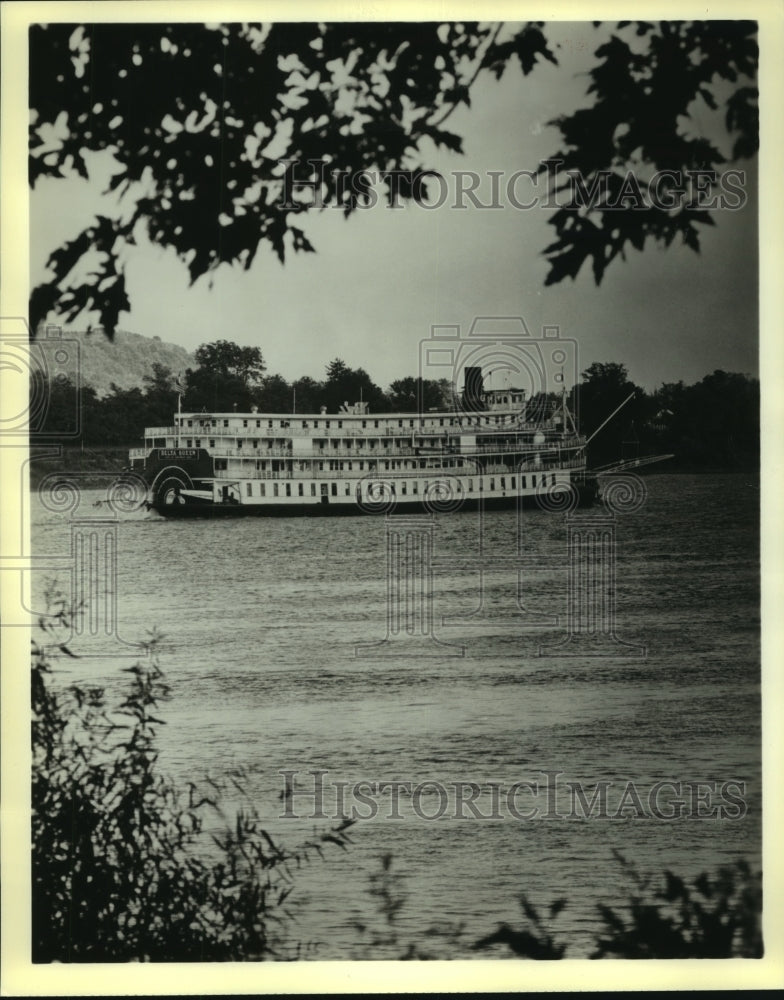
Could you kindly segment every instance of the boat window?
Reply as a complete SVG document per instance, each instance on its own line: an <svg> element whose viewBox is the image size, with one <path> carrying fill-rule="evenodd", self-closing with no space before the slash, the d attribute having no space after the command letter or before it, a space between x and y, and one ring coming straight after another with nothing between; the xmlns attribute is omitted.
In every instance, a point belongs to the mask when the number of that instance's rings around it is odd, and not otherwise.
<svg viewBox="0 0 784 1000"><path fill-rule="evenodd" d="M312 482L311 485L311 496L315 497L316 495L316 483Z"/></svg>
<svg viewBox="0 0 784 1000"><path fill-rule="evenodd" d="M532 475L532 485L535 489L536 485L537 487L536 474Z"/></svg>
<svg viewBox="0 0 784 1000"><path fill-rule="evenodd" d="M255 424L256 428L260 428L260 420L256 419Z"/></svg>
<svg viewBox="0 0 784 1000"><path fill-rule="evenodd" d="M246 491L248 497L252 496L252 484L253 483L249 482L246 485Z"/></svg>
<svg viewBox="0 0 784 1000"><path fill-rule="evenodd" d="M273 483L273 494L276 498L279 494L279 487L278 483Z"/></svg>
<svg viewBox="0 0 784 1000"><path fill-rule="evenodd" d="M474 480L470 479L468 481L468 488L469 492L473 492L474 488L473 481Z"/></svg>
<svg viewBox="0 0 784 1000"><path fill-rule="evenodd" d="M522 475L521 480L521 485L522 489L526 489L527 488L527 484L526 477Z"/></svg>
<svg viewBox="0 0 784 1000"><path fill-rule="evenodd" d="M286 496L289 497L291 496L291 485L290 483L286 483Z"/></svg>
<svg viewBox="0 0 784 1000"><path fill-rule="evenodd" d="M402 495L406 495L407 491L407 486L405 482L404 481L401 485L401 493Z"/></svg>
<svg viewBox="0 0 784 1000"><path fill-rule="evenodd" d="M495 490L495 479L491 477L490 482L490 489L491 491Z"/></svg>
<svg viewBox="0 0 784 1000"><path fill-rule="evenodd" d="M331 485L331 492L332 496L337 496L337 483L333 482Z"/></svg>
<svg viewBox="0 0 784 1000"><path fill-rule="evenodd" d="M348 481L345 484L345 494L346 496L350 496L351 492L351 485Z"/></svg>
<svg viewBox="0 0 784 1000"><path fill-rule="evenodd" d="M201 448L201 439L196 439L195 442L195 447L199 448L200 446Z"/></svg>
<svg viewBox="0 0 784 1000"><path fill-rule="evenodd" d="M259 442L258 439L254 439L253 441L253 445L254 449L258 449Z"/></svg>
<svg viewBox="0 0 784 1000"><path fill-rule="evenodd" d="M245 419L243 421L243 427L247 428L248 426L248 421L249 420Z"/></svg>
<svg viewBox="0 0 784 1000"><path fill-rule="evenodd" d="M223 424L224 427L228 427L229 426L229 422L228 419L224 419Z"/></svg>
<svg viewBox="0 0 784 1000"><path fill-rule="evenodd" d="M186 442L186 447L191 448L192 446L192 439L187 439Z"/></svg>
<svg viewBox="0 0 784 1000"><path fill-rule="evenodd" d="M505 478L503 477L501 477L500 484L502 489L505 489Z"/></svg>
<svg viewBox="0 0 784 1000"><path fill-rule="evenodd" d="M483 491L484 486L483 483L483 479L480 478L479 481L479 490L482 491Z"/></svg>
<svg viewBox="0 0 784 1000"><path fill-rule="evenodd" d="M193 422L192 420L188 420L187 425L188 427L192 427L193 426Z"/></svg>
<svg viewBox="0 0 784 1000"><path fill-rule="evenodd" d="M324 483L322 484L321 485L321 496L325 498L328 494L328 484Z"/></svg>
<svg viewBox="0 0 784 1000"><path fill-rule="evenodd" d="M514 489L516 486L515 478L513 475L511 478L511 487Z"/></svg>
<svg viewBox="0 0 784 1000"><path fill-rule="evenodd" d="M338 428L342 428L343 424L343 422L342 420L338 420Z"/></svg>
<svg viewBox="0 0 784 1000"><path fill-rule="evenodd" d="M214 448L215 446L215 439L210 439L209 442L209 446L210 448Z"/></svg>
<svg viewBox="0 0 784 1000"><path fill-rule="evenodd" d="M414 481L412 485L412 493L414 494L418 494L418 482Z"/></svg>
<svg viewBox="0 0 784 1000"><path fill-rule="evenodd" d="M264 497L266 494L266 488L264 483L260 483L260 496Z"/></svg>

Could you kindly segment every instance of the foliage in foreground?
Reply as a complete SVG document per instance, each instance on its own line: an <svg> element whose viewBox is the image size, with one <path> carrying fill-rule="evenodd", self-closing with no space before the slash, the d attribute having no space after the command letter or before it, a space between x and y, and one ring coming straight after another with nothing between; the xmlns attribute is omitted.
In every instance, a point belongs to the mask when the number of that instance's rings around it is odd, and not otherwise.
<svg viewBox="0 0 784 1000"><path fill-rule="evenodd" d="M745 860L719 867L714 874L703 873L688 883L669 871L665 871L663 884L654 889L650 878L642 877L627 860L614 852L634 885L626 914L600 904L599 910L604 926L592 957L655 958L760 958L763 954L761 926L762 894L762 873L753 873Z"/></svg>
<svg viewBox="0 0 784 1000"><path fill-rule="evenodd" d="M473 86L482 76L500 78L515 64L526 79L541 65L558 66L559 50L545 22L348 22L329 23L127 24L34 24L30 31L30 184L41 178L89 177L90 154L110 152L115 165L109 187L120 199L108 212L85 218L83 231L49 255L49 279L34 289L30 303L31 327L51 313L72 321L80 314L95 314L110 334L131 306L126 287L126 250L144 236L155 246L176 252L194 281L224 265L249 268L263 245L284 261L293 252L314 252L302 220L325 204L347 216L374 203L428 202L427 180L435 147L462 154L463 137L442 127L459 106L470 107ZM564 167L552 185L561 197L550 221L556 239L542 250L549 262L548 285L576 276L587 263L598 286L609 264L649 245L668 247L676 241L698 252L701 226L716 224L698 189L714 198L718 171L730 158L751 157L758 148L757 24L754 20L620 21L578 41L594 49L586 77L588 102L565 108L549 123L560 133L560 149L547 161ZM648 203L642 193L659 173L666 181L662 208ZM703 179L691 198L681 185L692 170ZM573 189L566 171L576 171L585 193ZM364 170L379 184L359 182ZM539 71L543 87L555 78ZM295 181L315 184L298 191Z"/></svg>
<svg viewBox="0 0 784 1000"><path fill-rule="evenodd" d="M763 948L760 921L762 902L762 881L760 873L752 873L745 860L721 867L713 874L703 873L688 883L668 870L664 872L662 883L655 887L651 877L645 877L617 851L612 851L632 886L626 905L612 908L602 903L597 904L602 926L597 934L591 958L657 959L744 958L762 958ZM472 945L475 950L483 950L500 943L506 945L516 956L535 959L560 959L566 954L565 938L558 942L551 930L553 919L566 907L566 899L553 901L545 918L523 894L520 899L527 925L514 929L503 923L495 932Z"/></svg>
<svg viewBox="0 0 784 1000"><path fill-rule="evenodd" d="M157 773L156 727L162 723L155 713L169 693L157 661L155 637L143 647L145 655L127 670L130 679L121 704L109 707L104 689L74 684L56 693L51 684L53 661L58 653L74 656L59 636L69 631L69 613L63 598L53 597L54 623L41 619L46 641L32 645L32 921L34 962L197 961L292 959L304 956L284 933L295 869L325 842L347 846L349 820L290 851L273 842L253 811L239 811L222 836L214 836L217 860L206 861L197 847L208 808L222 815L216 786L206 795L191 784L186 795Z"/></svg>
<svg viewBox="0 0 784 1000"><path fill-rule="evenodd" d="M630 886L628 898L614 909L599 901L596 905L600 921L594 934L591 958L651 959L762 958L763 950L760 922L762 903L761 874L754 874L744 860L719 868L714 874L702 873L689 884L666 870L657 888L652 877L643 877L618 851L612 851ZM376 920L352 919L351 926L358 932L361 948L354 957L360 959L369 956L397 960L430 960L468 956L472 952L486 952L493 958L517 957L532 960L558 960L567 957L569 932L555 929L559 915L568 908L568 900L561 896L545 907L535 905L524 892L518 897L525 922L515 928L503 922L492 932L477 940L465 922L439 921L407 938L404 913L409 898L404 886L405 878L395 867L391 853L380 856L378 869L369 875L368 893L376 900Z"/></svg>
<svg viewBox="0 0 784 1000"><path fill-rule="evenodd" d="M409 897L404 887L405 878L394 866L394 856L387 851L379 859L378 869L368 875L368 893L374 901L375 912L372 918L355 917L350 920L350 925L357 935L357 945L352 956L356 960L366 960L370 954L375 959L394 960L432 960L454 958L465 953L464 941L465 923L448 920L432 923L416 934L416 940L407 940L405 932L398 919L405 909Z"/></svg>

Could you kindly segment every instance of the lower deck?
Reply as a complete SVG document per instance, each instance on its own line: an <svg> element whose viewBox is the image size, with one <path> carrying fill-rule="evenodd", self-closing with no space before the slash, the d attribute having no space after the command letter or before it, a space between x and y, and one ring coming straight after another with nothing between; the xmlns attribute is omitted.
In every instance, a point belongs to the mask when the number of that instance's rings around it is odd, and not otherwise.
<svg viewBox="0 0 784 1000"><path fill-rule="evenodd" d="M553 506L566 502L570 488L581 503L591 503L596 495L596 483L573 470L546 470L539 473L472 476L443 476L424 478L400 478L372 477L326 481L249 479L232 481L213 479L191 480L175 474L161 477L152 488L152 507L170 516L238 514L279 515L308 515L410 512L423 511L433 512L513 506L521 502L547 504L551 497Z"/></svg>

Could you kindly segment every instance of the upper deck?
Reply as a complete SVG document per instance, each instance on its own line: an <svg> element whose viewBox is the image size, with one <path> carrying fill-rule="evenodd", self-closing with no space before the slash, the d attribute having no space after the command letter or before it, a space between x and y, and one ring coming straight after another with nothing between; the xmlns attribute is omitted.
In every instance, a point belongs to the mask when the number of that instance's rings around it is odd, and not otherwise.
<svg viewBox="0 0 784 1000"><path fill-rule="evenodd" d="M462 409L416 412L369 413L366 403L344 404L338 412L301 413L219 412L178 412L172 426L146 428L144 449L134 449L130 457L142 460L153 448L203 448L216 459L216 471L240 470L252 459L258 472L321 469L326 458L330 466L342 470L344 465L334 460L349 459L347 468L352 469L351 459L372 461L371 469L379 458L402 460L384 464L390 469L420 468L427 457L433 459L427 465L441 464L449 468L454 458L485 457L516 454L536 461L547 452L560 462L583 444L562 398L526 402L522 390L491 390L483 395L484 410ZM288 459L286 463L265 460Z"/></svg>
<svg viewBox="0 0 784 1000"><path fill-rule="evenodd" d="M145 428L145 439L180 437L201 434L216 438L267 438L292 440L299 438L405 438L414 435L438 438L450 433L491 435L500 430L524 432L536 427L544 431L563 432L566 426L565 411L550 405L546 414L537 406L530 414L523 401L523 393L503 393L493 398L492 406L482 411L460 410L369 414L362 403L329 414L325 409L318 413L200 412L184 412L176 415L174 426ZM146 446L152 446L152 440L145 440Z"/></svg>

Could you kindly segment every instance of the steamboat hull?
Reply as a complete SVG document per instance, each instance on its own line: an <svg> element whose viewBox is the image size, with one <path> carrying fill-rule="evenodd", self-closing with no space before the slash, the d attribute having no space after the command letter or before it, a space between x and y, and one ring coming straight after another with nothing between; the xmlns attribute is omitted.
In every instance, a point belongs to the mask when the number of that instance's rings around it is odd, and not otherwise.
<svg viewBox="0 0 784 1000"><path fill-rule="evenodd" d="M318 502L302 504L266 504L216 503L183 498L167 503L153 502L150 507L163 517L174 519L214 519L246 517L323 517L397 515L432 513L450 513L522 509L565 512L568 506L566 496L558 492L537 494L513 495L504 497L464 498L458 501L442 503L417 500L399 500L392 504L367 505L354 502ZM598 496L598 482L589 479L582 483L572 483L576 495L578 508L592 507Z"/></svg>

